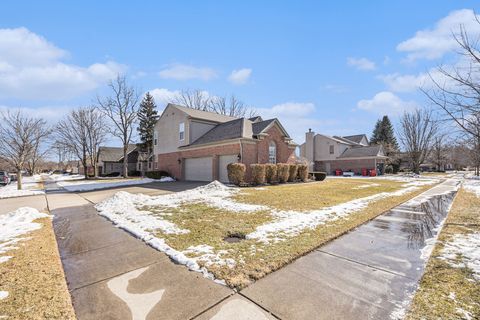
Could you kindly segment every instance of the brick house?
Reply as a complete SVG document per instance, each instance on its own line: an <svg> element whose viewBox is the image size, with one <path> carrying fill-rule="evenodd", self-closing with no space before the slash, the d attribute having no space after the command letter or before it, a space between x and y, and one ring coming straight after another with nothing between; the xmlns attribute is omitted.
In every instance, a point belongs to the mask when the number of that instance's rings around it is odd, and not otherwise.
<svg viewBox="0 0 480 320"><path fill-rule="evenodd" d="M361 174L363 169L376 169L378 174L384 174L385 161L387 158L384 154L382 145L370 145L367 136L363 134L342 137L336 136L329 136L321 134L316 134L310 129L306 134L306 140L300 147L300 155L308 160L311 164L311 170L318 171L323 171L329 174L334 174L335 170L350 171L356 174Z"/></svg>
<svg viewBox="0 0 480 320"><path fill-rule="evenodd" d="M206 181L218 180L224 182L228 181L227 171L226 167L229 163L236 162L244 163L247 168L247 180L250 176L250 170L249 165L255 163L287 163L295 161L295 150L297 146L277 119L264 120L260 117L248 118L237 118L189 108L172 104L168 104L156 123L154 133L154 170L160 170L165 171L179 180Z"/></svg>

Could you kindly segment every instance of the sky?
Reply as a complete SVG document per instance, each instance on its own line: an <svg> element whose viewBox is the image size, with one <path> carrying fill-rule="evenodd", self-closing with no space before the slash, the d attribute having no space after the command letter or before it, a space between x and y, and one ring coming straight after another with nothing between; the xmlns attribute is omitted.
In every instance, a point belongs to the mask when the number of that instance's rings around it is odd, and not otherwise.
<svg viewBox="0 0 480 320"><path fill-rule="evenodd" d="M434 1L287 1L139 1L135 2L107 1L11 1L2 3L0 14L0 110L20 108L35 116L43 116L52 124L73 108L92 104L96 96L107 94L106 84L119 73L125 75L130 83L142 92L150 91L156 99L160 111L182 89L200 89L212 96L227 96L234 94L264 118L277 117L297 143L304 142L304 133L310 128L315 132L330 135L370 134L377 119L386 114L397 124L400 115L406 111L430 106L418 87L427 88L432 86L429 75L440 78L434 69L440 65L451 66L461 64L452 35L462 24L473 37L480 37L480 25L474 19L474 12L480 12L480 1Z"/></svg>

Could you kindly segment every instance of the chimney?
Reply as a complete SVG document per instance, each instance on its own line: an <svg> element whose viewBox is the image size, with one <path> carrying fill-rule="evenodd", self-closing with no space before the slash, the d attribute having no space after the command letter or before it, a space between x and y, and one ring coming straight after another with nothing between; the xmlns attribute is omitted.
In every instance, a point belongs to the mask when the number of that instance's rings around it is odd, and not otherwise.
<svg viewBox="0 0 480 320"><path fill-rule="evenodd" d="M314 142L314 138L315 132L313 132L310 128L309 130L306 134L305 153L305 158L311 163L315 162L314 161L314 156L315 152L314 151L315 147ZM311 167L310 170L312 169Z"/></svg>

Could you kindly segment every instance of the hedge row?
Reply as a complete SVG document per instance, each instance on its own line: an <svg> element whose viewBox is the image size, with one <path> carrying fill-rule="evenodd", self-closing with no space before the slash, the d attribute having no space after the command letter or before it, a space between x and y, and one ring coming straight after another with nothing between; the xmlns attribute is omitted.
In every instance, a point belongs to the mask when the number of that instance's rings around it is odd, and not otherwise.
<svg viewBox="0 0 480 320"><path fill-rule="evenodd" d="M264 184L265 182L270 183L282 183L299 181L306 182L308 179L308 166L304 164L293 164L280 163L276 164L251 164L250 166L252 174L252 183L256 185ZM230 163L227 167L229 181L235 185L239 185L245 183L245 178L246 166L241 163Z"/></svg>

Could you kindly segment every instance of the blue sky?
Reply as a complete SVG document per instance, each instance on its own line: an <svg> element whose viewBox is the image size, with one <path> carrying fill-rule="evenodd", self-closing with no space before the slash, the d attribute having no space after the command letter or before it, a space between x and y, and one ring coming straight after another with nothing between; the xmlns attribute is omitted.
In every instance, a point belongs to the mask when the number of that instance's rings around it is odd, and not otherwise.
<svg viewBox="0 0 480 320"><path fill-rule="evenodd" d="M169 98L182 89L203 89L211 95L228 95L233 93L267 117L278 116L298 143L303 142L303 134L309 127L318 132L333 135L371 133L375 121L385 113L395 121L404 110L427 105L417 86L429 87L426 73L439 64L458 64L450 36L462 23L475 35L480 35L480 27L473 22L473 10L480 12L479 1L343 1L293 1L289 2L269 1L239 1L235 2L205 1L147 1L130 4L113 1L52 2L3 2L0 16L0 109L21 107L34 114L41 114L55 121L70 108L91 103L97 94L104 94L107 81L119 72L127 75L131 83L143 91L153 91L161 110Z"/></svg>

